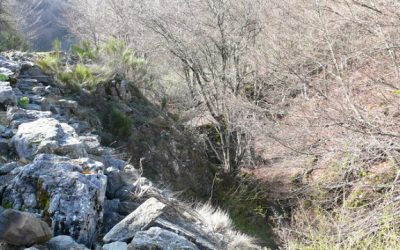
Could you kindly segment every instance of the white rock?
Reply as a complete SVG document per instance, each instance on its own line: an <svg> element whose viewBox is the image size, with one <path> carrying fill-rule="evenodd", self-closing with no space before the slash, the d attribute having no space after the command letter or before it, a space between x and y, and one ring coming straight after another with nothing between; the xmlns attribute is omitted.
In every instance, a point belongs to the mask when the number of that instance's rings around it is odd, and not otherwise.
<svg viewBox="0 0 400 250"><path fill-rule="evenodd" d="M154 198L150 198L124 219L110 230L104 237L103 240L105 242L122 241L126 241L134 237L137 232L140 231L146 230L152 222L156 220L163 212L166 207L167 206Z"/></svg>
<svg viewBox="0 0 400 250"><path fill-rule="evenodd" d="M73 158L85 157L87 154L83 144L79 139L72 127L65 123L61 123L53 118L41 118L35 121L21 124L19 127L17 132L12 139L12 141L20 158L25 159L32 160L36 154L44 153L62 155L67 155Z"/></svg>
<svg viewBox="0 0 400 250"><path fill-rule="evenodd" d="M13 179L11 183L6 186L3 193L3 201L17 209L38 213L42 213L47 214L55 235L70 235L79 243L84 244L89 247L93 245L97 239L103 217L102 207L104 206L105 194L107 180L106 176L102 174L100 170L96 171L86 170L85 166L93 167L94 170L102 164L89 160L84 163L83 159L76 160L72 160L66 157L62 157L53 155L38 155L32 163L25 166L19 175Z"/></svg>

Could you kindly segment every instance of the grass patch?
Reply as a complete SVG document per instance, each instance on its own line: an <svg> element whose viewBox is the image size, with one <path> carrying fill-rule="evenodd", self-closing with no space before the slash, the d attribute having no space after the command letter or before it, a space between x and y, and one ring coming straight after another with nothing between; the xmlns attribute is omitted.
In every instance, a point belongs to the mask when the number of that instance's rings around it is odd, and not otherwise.
<svg viewBox="0 0 400 250"><path fill-rule="evenodd" d="M36 59L36 63L45 73L50 74L55 73L55 74L59 73L62 69L61 68L62 65L60 57L58 54L59 53L45 53L43 57L37 60Z"/></svg>

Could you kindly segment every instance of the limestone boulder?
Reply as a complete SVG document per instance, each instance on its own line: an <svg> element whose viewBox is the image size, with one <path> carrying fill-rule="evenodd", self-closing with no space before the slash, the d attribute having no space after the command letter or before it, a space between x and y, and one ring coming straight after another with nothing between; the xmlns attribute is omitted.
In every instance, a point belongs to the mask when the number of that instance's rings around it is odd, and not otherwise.
<svg viewBox="0 0 400 250"><path fill-rule="evenodd" d="M32 160L36 155L41 153L63 155L73 158L85 157L87 154L83 143L79 139L72 127L65 123L61 123L53 118L41 118L35 121L24 123L19 126L16 135L12 138L12 142L20 158L25 159Z"/></svg>
<svg viewBox="0 0 400 250"><path fill-rule="evenodd" d="M31 110L27 110L16 107L9 107L7 111L7 119L11 126L11 128L16 129L20 124L28 122L34 121L41 118L49 118L53 115L52 114L51 112L46 112Z"/></svg>
<svg viewBox="0 0 400 250"><path fill-rule="evenodd" d="M103 240L104 242L127 241L135 236L137 232L145 230L161 215L166 207L166 205L159 201L155 198L151 198L146 201L133 212L115 226L104 236Z"/></svg>
<svg viewBox="0 0 400 250"><path fill-rule="evenodd" d="M90 248L96 240L102 223L107 177L102 174L101 163L83 159L75 160L66 157L62 157L54 155L46 155L42 154L37 156L31 164L25 166L20 174L13 179L5 188L2 201L3 205L11 206L19 210L24 210L37 213L41 213L43 217L51 226L55 235L69 235L79 243L84 244Z"/></svg>

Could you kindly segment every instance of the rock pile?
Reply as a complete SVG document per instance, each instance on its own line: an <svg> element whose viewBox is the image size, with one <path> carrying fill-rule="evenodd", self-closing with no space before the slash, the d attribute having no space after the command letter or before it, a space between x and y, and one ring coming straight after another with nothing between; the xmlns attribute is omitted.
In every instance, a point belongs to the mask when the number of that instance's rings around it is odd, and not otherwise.
<svg viewBox="0 0 400 250"><path fill-rule="evenodd" d="M22 249L26 247L30 249L159 249L227 249L229 244L225 235L216 232L204 222L202 218L182 203L171 198L170 192L156 188L151 181L141 176L137 170L126 162L115 157L115 150L101 146L99 136L93 134L87 129L87 124L74 116L79 104L72 99L61 95L61 88L30 61L33 56L27 55L16 55L9 58L0 55L0 73L16 81L0 82L0 189L0 242L0 249L5 249L3 243ZM17 105L21 97L28 97L30 101L29 105Z"/></svg>

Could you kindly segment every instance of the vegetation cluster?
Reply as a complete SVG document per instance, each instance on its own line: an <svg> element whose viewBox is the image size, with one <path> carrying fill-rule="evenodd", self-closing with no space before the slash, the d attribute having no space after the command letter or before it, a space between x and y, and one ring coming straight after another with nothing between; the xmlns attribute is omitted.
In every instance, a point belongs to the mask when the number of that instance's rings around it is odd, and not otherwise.
<svg viewBox="0 0 400 250"><path fill-rule="evenodd" d="M400 115L398 110L400 82L399 43L399 2L383 0L372 1L290 0L168 0L153 1L149 0L72 0L63 17L71 33L83 43L72 48L73 60L66 60L59 41L54 44L54 51L41 55L37 62L43 70L56 76L57 80L75 93L94 92L101 86L111 93L113 89L106 87L125 82L131 93L139 92L158 105L160 115L177 114L171 119L163 119L159 116L144 120L141 116L127 118L126 113L114 110L103 119L116 138L127 138L133 125L142 133L152 124L167 138L176 132L174 128L182 128L193 137L196 145L200 145L214 168L213 200L234 211L244 211L243 204L249 204L249 216L272 225L279 245L287 249L398 249L400 156L399 129ZM12 28L1 13L0 24L3 30ZM140 142L151 133L136 134L131 137ZM271 204L283 204L284 209L270 212ZM173 146L160 139L152 144ZM2 41L1 45L8 49L14 47ZM134 147L137 152L146 153L143 148ZM262 186L252 185L255 179Z"/></svg>

